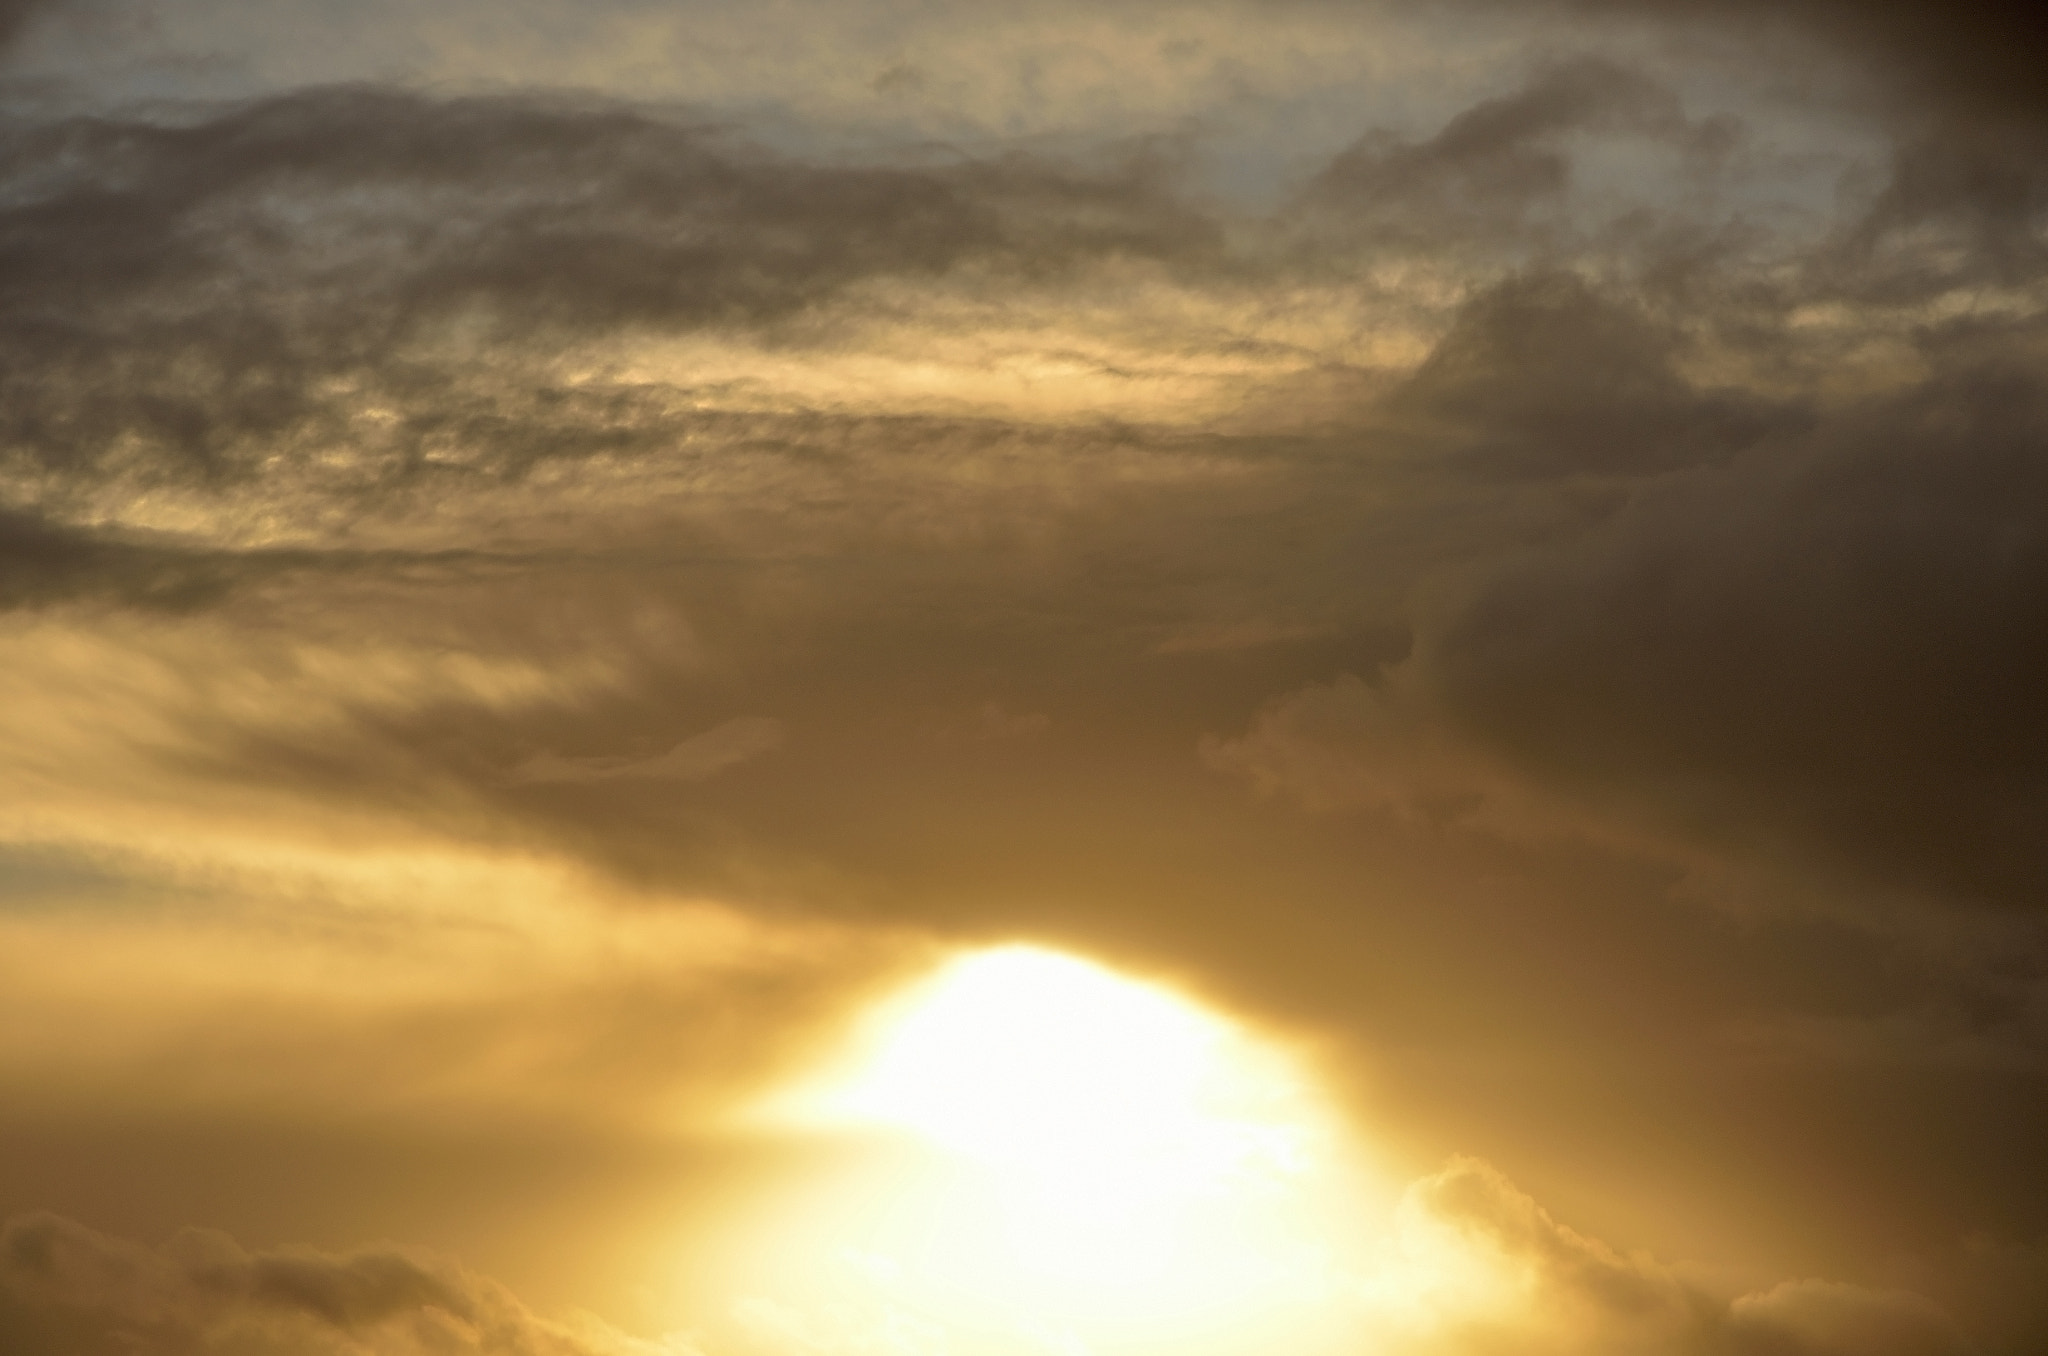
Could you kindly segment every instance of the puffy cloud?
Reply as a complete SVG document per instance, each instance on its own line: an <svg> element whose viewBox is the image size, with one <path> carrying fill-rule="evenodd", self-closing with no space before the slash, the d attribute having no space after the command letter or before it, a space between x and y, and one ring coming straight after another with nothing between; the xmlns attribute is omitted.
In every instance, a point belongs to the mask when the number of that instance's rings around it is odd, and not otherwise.
<svg viewBox="0 0 2048 1356"><path fill-rule="evenodd" d="M590 1318L567 1324L536 1317L505 1289L443 1260L387 1248L334 1256L309 1249L251 1252L218 1232L187 1231L156 1250L104 1235L56 1215L41 1214L11 1217L0 1229L0 1336L20 1356L226 1356L393 1356L455 1352L491 1356L670 1356L689 1348L636 1341Z"/></svg>
<svg viewBox="0 0 2048 1356"><path fill-rule="evenodd" d="M1486 1162L1461 1158L1410 1188L1397 1214L1400 1263L1372 1293L1394 1317L1396 1349L1421 1353L1539 1352L1591 1356L1654 1353L1681 1356L1953 1356L1983 1350L2018 1350L2002 1332L1985 1348L1934 1301L1918 1293L1815 1280L1789 1281L1731 1299L1644 1253L1624 1254L1563 1224ZM1412 1293L1396 1303L1392 1289L1409 1286Z"/></svg>

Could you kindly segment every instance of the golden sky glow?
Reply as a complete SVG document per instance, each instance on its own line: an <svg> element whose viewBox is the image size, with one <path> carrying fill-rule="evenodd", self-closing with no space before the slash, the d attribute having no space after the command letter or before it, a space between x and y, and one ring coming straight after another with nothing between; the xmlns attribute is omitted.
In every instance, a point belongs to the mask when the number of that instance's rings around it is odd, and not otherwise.
<svg viewBox="0 0 2048 1356"><path fill-rule="evenodd" d="M899 0L0 0L0 1356L2040 1356L2048 1338L2048 343L2048 23L2020 0L1025 0L1002 6Z"/></svg>

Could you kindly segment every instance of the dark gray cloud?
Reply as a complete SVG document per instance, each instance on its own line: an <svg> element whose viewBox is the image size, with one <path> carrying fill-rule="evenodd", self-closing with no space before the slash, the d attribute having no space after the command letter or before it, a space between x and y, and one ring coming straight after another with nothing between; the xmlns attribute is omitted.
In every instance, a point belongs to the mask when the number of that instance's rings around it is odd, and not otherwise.
<svg viewBox="0 0 2048 1356"><path fill-rule="evenodd" d="M2016 897L2039 884L2026 834L2039 758L2032 544L2038 391L2026 321L1924 324L1912 342L1940 376L1827 414L1797 379L1827 361L1793 324L1802 307L1914 305L1961 285L2025 286L2041 273L2040 194L2020 132L1986 130L1961 159L1909 142L1870 208L1808 255L1666 250L1663 236L1578 237L1572 259L1475 284L1426 359L1319 439L1167 438L1143 430L1037 431L871 412L746 415L707 409L687 380L564 383L547 364L593 335L745 331L762 343L832 348L834 300L864 281L971 273L1013 293L1087 261L1127 256L1179 271L1191 286L1297 280L1286 252L1237 243L1150 161L1098 174L1018 155L908 169L811 165L754 149L729 130L620 106L525 97L446 100L363 87L304 91L174 123L85 119L13 128L5 168L23 188L0 219L7 452L42 509L0 522L11 606L90 598L164 610L220 603L241 580L314 561L80 528L111 483L138 501L169 486L265 495L258 513L328 533L401 500L463 537L529 514L652 607L716 617L728 598L766 599L856 649L891 634L962 661L992 628L1064 613L1070 664L1092 643L1153 644L1215 578L1324 620L1343 586L1306 568L1372 556L1386 520L1339 510L1343 495L1408 498L1461 525L1406 551L1409 584L1438 571L1485 579L1463 610L1425 615L1419 666L1469 730L1560 785L1699 782L1803 841L1904 871L1915 883ZM1709 134L1664 86L1608 61L1557 64L1418 142L1366 141L1339 155L1306 191L1315 209L1405 222L1402 248L1454 247L1460 231L1515 230L1533 203L1574 194L1566 136L1641 135L1685 149ZM478 749L444 738L460 780L491 788L540 755L634 763L736 712L724 702L659 706L659 725L611 745L477 715ZM490 500L547 463L602 463L667 477L676 497L628 512ZM1063 468L1064 489L1007 498L944 482L945 466L994 454ZM1111 489L1084 468L1140 456L1204 468L1184 490ZM1947 767L1945 807L1916 819L1907 805ZM324 755L240 757L339 775ZM1004 556L1006 542L1061 537L1050 557ZM1267 507L1254 519L1231 499L1249 484ZM1203 533L1203 551L1172 542L1172 523ZM678 682L662 662L628 687ZM444 704L422 723L465 726ZM544 809L562 787L518 793Z"/></svg>
<svg viewBox="0 0 2048 1356"><path fill-rule="evenodd" d="M0 609L25 608L78 599L98 599L126 606L173 611L196 609L219 601L231 587L239 572L232 560L213 554L156 548L106 540L23 513L0 513Z"/></svg>
<svg viewBox="0 0 2048 1356"><path fill-rule="evenodd" d="M2048 438L2048 408L2038 381L2000 367L1967 365L1921 386L1825 420L1809 435L1773 441L1740 463L1648 486L1585 538L1506 567L1427 641L1421 663L1463 721L1551 775L1668 805L1702 831L1819 844L1838 860L1894 884L2032 907L2048 885L2039 826L2048 807L2048 593L2048 485L2039 455Z"/></svg>
<svg viewBox="0 0 2048 1356"><path fill-rule="evenodd" d="M1573 167L1559 140L1571 133L1619 131L1681 140L1693 134L1674 95L1643 75L1602 60L1584 59L1544 72L1517 92L1485 101L1455 116L1434 137L1412 142L1386 131L1373 132L1342 152L1310 182L1304 193L1305 205L1343 215L1410 243L1446 244L1444 232L1499 234L1529 229L1531 209L1568 191Z"/></svg>
<svg viewBox="0 0 2048 1356"><path fill-rule="evenodd" d="M0 0L0 54L12 45L32 19L41 12L55 7L55 0Z"/></svg>
<svg viewBox="0 0 2048 1356"><path fill-rule="evenodd" d="M1950 124L1906 136L1894 151L1888 182L1865 216L1816 270L1820 285L1894 304L1909 304L1959 287L2020 287L2048 272L2048 124L1980 126Z"/></svg>
<svg viewBox="0 0 2048 1356"><path fill-rule="evenodd" d="M1270 715L1249 744L1212 749L1217 762L1325 806L1432 807L1431 816L1477 816L1514 775L1554 806L1545 829L1604 821L1619 841L1648 826L1727 860L1821 873L1854 895L1898 896L2035 911L2048 889L2041 827L2048 799L2048 481L2042 473L2048 423L2038 324L1972 320L1918 331L1919 381L1842 401L1784 404L1692 389L1668 366L1669 342L1629 301L1595 300L1579 282L1524 278L1478 299L1393 403L1433 410L1429 453L1484 470L1619 478L1573 498L1581 513L1468 566L1417 612L1416 652L1369 683L1306 690Z"/></svg>
<svg viewBox="0 0 2048 1356"><path fill-rule="evenodd" d="M1685 342L1682 332L1629 301L1604 297L1575 273L1561 272L1516 276L1472 299L1428 357L1388 400L1388 412L1432 426L1431 448L1476 469L1512 474L1649 476L1729 455L1777 428L1797 424L1803 417L1797 405L1758 397L1740 390L1700 390L1675 363Z"/></svg>
<svg viewBox="0 0 2048 1356"><path fill-rule="evenodd" d="M361 443L352 413L380 400L400 409L399 426L384 433L383 475L417 474L441 444L500 445L524 423L555 456L614 449L633 436L608 396L552 392L508 410L502 381L476 382L448 369L436 326L478 324L501 359L635 326L670 332L791 322L863 278L940 274L970 258L1027 279L1087 258L1124 254L1170 260L1213 250L1217 228L1177 199L1146 164L1094 176L1021 156L924 169L822 167L773 158L712 127L625 108L512 97L447 101L363 86L288 94L180 125L90 118L10 128L0 172L20 187L0 218L0 352L7 360L0 442L14 461L65 473L142 455L147 474L219 482L308 449Z"/></svg>
<svg viewBox="0 0 2048 1356"><path fill-rule="evenodd" d="M1651 22L1686 20L1723 31L1739 27L1752 41L1765 42L1780 25L1818 37L1832 48L1848 51L1902 82L1907 90L1943 106L2001 117L2037 118L2048 106L2036 74L2048 47L2048 18L2025 0L1976 0L1950 5L1929 0L1795 0L1791 3L1769 3L1764 0L1560 0L1560 8L1587 17L1618 17Z"/></svg>
<svg viewBox="0 0 2048 1356"><path fill-rule="evenodd" d="M307 494L362 511L398 496L450 509L547 461L625 458L691 482L695 510L657 512L635 538L604 530L630 588L661 606L718 607L666 561L749 561L755 582L798 524L820 564L845 551L919 554L931 469L1011 435L943 421L702 413L659 385L532 386L490 365L622 325L678 330L783 324L857 279L994 263L1015 282L1104 253L1221 266L1219 228L1146 171L1100 180L1029 160L970 161L935 170L832 170L767 157L722 132L625 110L509 99L444 101L351 88L271 100L183 126L79 121L21 132L14 163L36 190L10 217L15 453L56 476L53 502L119 474L152 483L263 484L339 445L356 459ZM1819 419L1810 396L1701 383L1688 368L1797 348L1786 318L1813 301L1891 304L1920 255L1878 256L1927 221L1960 221L1962 248L1928 251L1948 281L2026 282L2037 202L2010 140L1996 141L1983 170L1938 171L1925 150L1902 151L1890 190L1804 274L1763 285L1709 255L1679 292L1656 266L1634 287L1554 267L1476 290L1426 359L1336 441L1403 449L1429 495L1468 500L1462 512L1516 526L1427 546L1422 567L1463 570L1533 530L1548 544L1496 573L1464 612L1426 619L1423 666L1470 729L1561 784L1698 779L1793 835L1850 856L1866 843L1919 884L2024 894L2041 870L2025 839L2039 757L2028 632L2038 591L2026 524L2039 512L2028 452L2040 434L2029 330L1980 320L1922 332L1921 353L1948 370L1910 392ZM1601 128L1692 135L1670 93L1617 66L1581 62L1460 116L1429 142L1339 156L1312 193L1401 203L1416 222L1507 216L1570 185L1555 135ZM11 603L89 596L163 609L218 602L240 575L232 554L135 544L19 513L6 522ZM1115 553L1134 522L1219 522L1227 504L1120 496L1135 511L1101 516L1042 498L1003 505L970 491L951 510L978 543L1058 523L1079 550ZM1103 581L1061 569L1029 579L992 557L917 603L938 618L982 588L1016 589L1008 616L1063 608L1079 632L1122 625ZM1385 491L1384 473L1332 460L1335 448L1206 443L1290 500ZM484 748L459 757L462 778L493 786L564 733L521 734L492 715ZM807 591L886 633L904 602L888 568ZM1190 587L1191 552L1132 557L1117 607L1141 610ZM562 755L632 763L733 710L684 706L624 747L561 745ZM416 336L474 306L490 319L483 351L423 349ZM1905 831L1913 790L1946 766L1958 770L1934 822ZM775 511L752 508L737 466L779 465ZM1246 537L1233 569L1285 570L1277 541ZM1547 502L1545 484L1604 481L1606 498ZM920 447L930 466L898 480L878 468ZM1315 530L1335 539L1373 529L1326 514ZM370 402L393 411L373 435L351 419ZM1110 431L1102 443L1122 456L1156 438ZM1037 436L1036 457L1067 460L1066 436ZM1482 483L1501 479L1535 488L1504 502ZM1800 514L1825 503L1835 541ZM964 635L916 642L935 654L969 643ZM1843 560L1872 560L1868 578L1842 577ZM1906 505L1946 526L1908 529Z"/></svg>

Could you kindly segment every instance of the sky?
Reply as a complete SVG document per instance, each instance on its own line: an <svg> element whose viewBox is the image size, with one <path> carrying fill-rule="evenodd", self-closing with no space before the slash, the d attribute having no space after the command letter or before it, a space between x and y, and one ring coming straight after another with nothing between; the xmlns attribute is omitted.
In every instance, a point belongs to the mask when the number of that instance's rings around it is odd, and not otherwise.
<svg viewBox="0 0 2048 1356"><path fill-rule="evenodd" d="M2028 3L1815 0L757 0L7 0L0 4L0 1350L40 1356L2018 1356L2048 1350L2048 60L2048 20Z"/></svg>

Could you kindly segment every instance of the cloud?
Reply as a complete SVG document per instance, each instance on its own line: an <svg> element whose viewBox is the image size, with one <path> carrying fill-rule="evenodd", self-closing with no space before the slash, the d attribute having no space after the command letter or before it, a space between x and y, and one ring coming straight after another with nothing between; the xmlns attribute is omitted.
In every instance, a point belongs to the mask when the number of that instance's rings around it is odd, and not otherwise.
<svg viewBox="0 0 2048 1356"><path fill-rule="evenodd" d="M1814 1280L1789 1281L1729 1300L1644 1253L1625 1254L1565 1226L1488 1163L1464 1157L1410 1187L1397 1211L1399 1251L1411 1270L1394 1269L1390 1285L1417 1285L1422 1311L1407 1311L1408 1337L1394 1336L1396 1350L1418 1353L1551 1353L1592 1356L1655 1352L1668 1356L1959 1356L1984 1349L1936 1302L1913 1292ZM1403 1312L1388 1290L1387 1301L1396 1316Z"/></svg>
<svg viewBox="0 0 2048 1356"><path fill-rule="evenodd" d="M1770 847L1901 863L1915 836L1847 764L1780 777L1764 746L1793 727L1852 761L1848 730L1826 734L1857 674L1896 673L1883 772L1901 786L1943 761L1902 712L2001 708L1945 825L1930 824L1914 888L1984 895L1934 859L1985 841L2013 896L2037 884L2013 824L2025 818L2028 699L1996 678L2027 632L2031 306L2040 203L2021 132L1987 129L1947 161L1939 128L1901 147L1888 185L1845 207L1821 240L1765 225L1724 241L1728 205L1677 195L1633 228L1609 230L1582 162L1591 143L1763 156L1659 74L1592 56L1553 61L1423 133L1360 140L1316 175L1302 201L1337 217L1399 216L1436 273L1382 272L1374 241L1296 240L1294 215L1245 220L1196 195L1169 151L800 158L709 118L562 93L443 98L371 85L309 89L167 116L54 119L26 125L6 150L25 190L0 215L7 378L1 602L46 613L85 605L211 616L274 656L356 594L352 625L529 675L531 700L470 700L456 683L423 683L415 703L293 688L319 720L251 720L243 708L183 706L156 759L220 783L292 788L319 803L404 792L437 823L517 825L609 855L695 825L690 856L751 835L686 793L766 736L676 739L733 707L715 683L774 669L792 721L839 699L786 661L798 648L871 666L892 641L960 663L993 633L1022 650L1047 616L1065 628L1033 661L1072 674L1116 646L1209 635L1316 637L1356 624L1418 636L1397 688L1308 696L1268 722L1267 754L1214 752L1245 771L1290 756L1330 803L1343 776L1373 782L1357 799L1456 817L1474 796L1568 821L1589 804L1638 800L1715 851L1770 823ZM1335 370L1357 378L1308 436L1190 415L1174 430L1093 421L1089 402L968 417L905 412L915 381L963 383L1008 362L1020 387L1188 385L1287 404L1286 378ZM1541 202L1561 225L1541 265L1461 255L1458 229L1512 241ZM1310 708L1375 725L1375 748L1311 773ZM1840 578L1832 557L1880 557L1943 596L1894 604ZM1879 485L1902 475L1956 530L1899 545ZM1373 368L1328 331L1359 315L1421 348L1421 361ZM1913 658L1944 605L2005 609L1957 638L1951 664ZM1797 501L1868 496L1825 551L1803 540ZM1045 319L1084 296L1120 329L1100 348ZM646 619L718 638L684 663L642 639ZM1654 580L1679 577L1712 606L1662 616ZM622 600L558 625L537 603L566 612L593 579ZM532 750L662 748L664 758L572 757ZM1842 404L1815 373L1876 388ZM1003 352L972 336L1042 325ZM625 784L661 804L621 817ZM1033 696L1049 731L1074 723ZM1768 723L1728 705L1745 689ZM1300 306L1292 331L1259 317Z"/></svg>
<svg viewBox="0 0 2048 1356"><path fill-rule="evenodd" d="M1605 296L1575 273L1513 275L1462 306L1452 328L1387 402L1393 415L1428 422L1438 435L1427 445L1477 469L1513 475L1646 475L1729 455L1802 414L1738 390L1702 391L1682 374L1683 333L1628 301Z"/></svg>
<svg viewBox="0 0 2048 1356"><path fill-rule="evenodd" d="M2048 270L2048 243L2042 239L2042 224L2048 220L2048 170L2043 169L2043 151L2048 148L2048 122L1983 126L1946 124L1910 130L1895 143L1887 183L1833 257L1822 261L1839 287L1894 304L1909 304L1966 287L1994 289L2024 287Z"/></svg>
<svg viewBox="0 0 2048 1356"><path fill-rule="evenodd" d="M1507 563L1419 644L1417 674L1468 729L1540 775L1657 804L1706 837L1787 837L1900 883L1986 902L2024 905L2040 897L2048 866L2028 825L2048 784L2048 710L2040 702L2048 560L2037 529L2048 500L2033 451L2045 430L2041 389L2018 375L1972 365L1838 418L1754 458L1653 486L1585 536Z"/></svg>
<svg viewBox="0 0 2048 1356"><path fill-rule="evenodd" d="M2048 25L2037 7L2020 0L1978 0L1952 5L1925 0L1881 0L1873 5L1849 0L1798 0L1791 4L1764 4L1749 0L1563 0L1565 8L1583 15L1616 15L1653 21L1664 19L1694 20L1706 25L1791 24L1873 62L1912 92L1948 106L2002 116L2038 117L2045 107L2039 86L2028 73L2048 45Z"/></svg>
<svg viewBox="0 0 2048 1356"><path fill-rule="evenodd" d="M989 700L970 710L935 714L925 721L920 731L923 737L937 743L951 745L975 745L1041 739L1052 727L1051 717L1042 712L1015 712L999 701Z"/></svg>
<svg viewBox="0 0 2048 1356"><path fill-rule="evenodd" d="M1914 838L1848 767L1778 778L1763 746L1812 712L1799 736L1849 756L1850 733L1825 734L1856 674L1900 674L1879 740L1900 745L1891 785L1924 775L1904 711L2003 710L1913 885L1943 891L1969 831L2015 862L2005 895L2033 887L2014 823L2029 743L2024 653L2032 489L2020 451L2034 435L2029 225L2039 214L2021 141L1985 133L1983 156L1944 176L1933 152L1901 152L1888 190L1812 252L1791 237L1680 260L1658 235L1574 238L1575 262L1455 276L1424 359L1368 383L1312 436L903 415L880 384L839 388L834 409L773 387L800 360L857 362L878 313L932 350L1078 278L1166 288L1161 315L1187 299L1329 279L1278 248L1286 222L1231 222L1184 191L1169 164L1137 154L1102 170L1022 152L887 168L801 161L675 114L559 95L452 99L352 86L303 91L166 121L79 119L29 127L10 151L31 190L0 221L14 343L3 601L40 610L80 602L193 613L253 594L317 617L341 575L381 574L388 604L357 615L542 669L569 661L546 625L450 616L485 595L502 619L537 578L609 578L646 613L726 616L727 665L778 646L700 581L720 569L783 621L853 650L895 624L965 636L977 591L1008 590L1004 626L1039 611L1106 638L1142 614L1147 646L1179 634L1318 635L1372 596L1370 623L1419 635L1404 687L1413 748L1373 797L1458 799L1483 765L1572 801L1645 797L1717 844L1743 830L1720 813L1780 821L1825 853L1881 840L1893 866ZM657 748L708 715L653 694L674 668L641 650L623 604L597 623L615 680L514 709L449 696L341 714L348 736L287 739L216 714L206 761L214 773L369 787L375 766L423 768L473 808L511 781L600 790L623 779L691 784L725 756L677 744L673 764L523 756L533 748ZM1359 211L1398 199L1496 224L1574 189L1560 138L1618 135L1686 145L1703 127L1664 84L1609 60L1558 63L1419 140L1343 152L1311 191ZM710 349L629 350L622 333L741 343L771 377L747 391L692 380ZM1227 331L1201 340L1139 333L1126 351L1185 371L1255 345ZM1919 590L1895 605L1833 562L1889 554ZM1955 530L1899 534L1885 482L1903 477ZM1982 284L2009 309L1947 318L1926 309ZM1836 503L1827 550L1802 539L1800 498ZM1830 406L1817 372L1862 373L1880 392ZM1709 606L1661 614L1650 577L1684 580ZM799 544L818 559L860 562L830 581L790 570ZM1963 631L1945 662L1910 634L1950 622ZM1728 704L1744 685L1775 726L1750 723ZM1840 345L1882 342L1879 358L1840 364Z"/></svg>
<svg viewBox="0 0 2048 1356"><path fill-rule="evenodd" d="M1877 1291L1836 1283L1809 1280L1783 1283L1767 1291L1737 1299L1731 1309L1731 1326L1757 1350L1811 1353L1815 1356L1945 1356L1974 1348L1940 1306L1920 1295L1898 1291Z"/></svg>
<svg viewBox="0 0 2048 1356"><path fill-rule="evenodd" d="M4 53L21 35L31 22L42 12L56 7L57 0L0 0L0 53Z"/></svg>
<svg viewBox="0 0 2048 1356"><path fill-rule="evenodd" d="M2035 450L2048 435L2048 392L2034 360L2047 340L2037 313L1919 321L1905 364L1873 387L1784 398L1754 386L1703 387L1687 373L1715 366L1715 341L1668 315L1652 291L1604 292L1572 274L1520 274L1475 295L1434 350L1378 407L1417 457L1460 474L1522 478L1540 529L1473 552L1415 595L1415 650L1387 675L1308 688L1271 706L1242 741L1210 744L1210 760L1320 805L1521 804L1513 819L1586 833L1804 869L1954 903L2032 908L2048 886L2048 860L2032 827L2048 794L2048 677L2044 482ZM1994 257L2000 247L1975 238L1962 258Z"/></svg>
<svg viewBox="0 0 2048 1356"><path fill-rule="evenodd" d="M1594 58L1581 58L1540 75L1519 91L1480 102L1455 116L1433 137L1414 143L1384 131L1371 133L1337 155L1304 189L1304 205L1383 225L1416 240L1445 230L1494 233L1528 229L1528 214L1538 202L1563 194L1571 184L1571 162L1557 142L1568 133L1622 130L1662 137L1685 134L1687 125L1674 95L1640 73Z"/></svg>
<svg viewBox="0 0 2048 1356"><path fill-rule="evenodd" d="M1325 684L1315 684L1267 704L1243 736L1232 739L1205 737L1201 747L1204 761L1216 770L1246 776L1261 794L1287 793L1314 811L1374 810L1409 819L1469 815L1480 808L1494 779L1481 769L1463 763L1422 711L1418 712L1401 696L1347 674Z"/></svg>
<svg viewBox="0 0 2048 1356"><path fill-rule="evenodd" d="M583 783L625 778L673 779L687 782L704 781L735 765L779 747L786 736L784 722L762 717L737 717L683 741L664 754L641 759L611 757L567 758L552 754L541 754L515 769L510 779L516 784L560 782Z"/></svg>
<svg viewBox="0 0 2048 1356"><path fill-rule="evenodd" d="M95 599L129 607L177 612L197 609L219 601L242 575L234 561L217 554L108 540L28 514L0 512L0 610L31 608L77 599Z"/></svg>
<svg viewBox="0 0 2048 1356"><path fill-rule="evenodd" d="M0 353L7 355L0 457L9 499L104 518L111 485L133 500L185 486L214 493L253 483L296 486L342 522L394 494L427 500L523 475L538 463L646 456L673 445L681 414L702 406L670 390L587 379L612 359L581 360L585 380L566 379L559 360L592 338L818 326L850 287L880 279L932 279L972 264L1027 283L1091 260L1132 257L1168 262L1213 251L1217 229L1141 161L1093 173L1020 153L919 169L809 164L762 150L715 126L600 101L514 95L447 100L367 86L294 91L173 123L87 117L32 124L7 143L6 172L27 188L0 216Z"/></svg>
<svg viewBox="0 0 2048 1356"><path fill-rule="evenodd" d="M536 1317L505 1289L441 1259L384 1247L337 1256L308 1249L251 1252L218 1232L186 1231L156 1250L113 1238L53 1214L15 1216L0 1226L0 1337L20 1356L337 1356L475 1353L479 1356L670 1356L688 1349L636 1341L590 1317L567 1324Z"/></svg>
<svg viewBox="0 0 2048 1356"><path fill-rule="evenodd" d="M853 929L817 919L772 920L728 904L663 890L634 890L553 855L450 851L444 842L397 843L387 831L324 847L241 825L239 841L188 837L144 850L137 832L119 857L88 841L4 866L8 890L0 896L0 1097L44 1115L159 1125L191 1116L224 1124L323 1124L417 1139L455 1133L517 1143L558 1134L599 1143L714 1133L729 1109L833 1029L857 994L930 954L929 940L887 925Z"/></svg>

